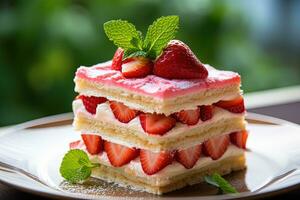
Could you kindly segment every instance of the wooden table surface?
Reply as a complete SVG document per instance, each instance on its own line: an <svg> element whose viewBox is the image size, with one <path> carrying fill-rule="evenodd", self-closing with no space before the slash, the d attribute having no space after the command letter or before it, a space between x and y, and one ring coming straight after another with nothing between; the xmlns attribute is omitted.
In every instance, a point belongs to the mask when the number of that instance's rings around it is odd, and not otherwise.
<svg viewBox="0 0 300 200"><path fill-rule="evenodd" d="M253 112L272 116L287 120L296 123L300 124L300 100L299 102L295 102L282 104L278 105L268 106L257 108L248 109L249 112ZM7 200L17 200L22 199L27 200L32 199L39 200L37 199L43 200L48 199L50 198L47 198L35 195L20 191L11 186L8 186L4 184L0 183L0 199ZM273 197L269 197L265 199L300 199L300 188L296 188L295 190L282 194Z"/></svg>

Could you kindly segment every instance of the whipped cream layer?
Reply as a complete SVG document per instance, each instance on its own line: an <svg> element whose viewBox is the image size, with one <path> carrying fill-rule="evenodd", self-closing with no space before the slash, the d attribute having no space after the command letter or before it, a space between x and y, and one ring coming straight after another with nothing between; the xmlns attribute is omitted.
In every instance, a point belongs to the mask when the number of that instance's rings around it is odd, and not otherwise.
<svg viewBox="0 0 300 200"><path fill-rule="evenodd" d="M98 64L91 67L82 67L78 68L76 73L75 80L79 78L89 81L101 84L105 86L121 88L125 89L125 90L152 97L159 99L170 98L175 97L180 95L184 95L208 89L216 88L220 88L231 85L236 84L240 84L240 77L237 73L229 71L225 71L217 70L209 65L205 65L208 71L208 77L205 79L167 79L153 75L149 75L143 78L125 78L120 71L114 70L111 69L111 61L106 62Z"/></svg>
<svg viewBox="0 0 300 200"><path fill-rule="evenodd" d="M244 154L244 150L237 147L233 145L229 145L227 150L226 151L222 156L222 157L217 160L213 160L209 157L201 155L200 159L197 161L193 168L189 169L187 169L182 165L176 161L174 160L171 164L167 166L163 169L155 174L151 175L148 175L143 171L139 157L138 157L127 164L119 168L124 170L126 173L126 171L131 174L134 173L133 175L145 178L146 179L155 179L157 183L161 184L169 178L188 172L193 170L202 168L211 164L222 160L226 158L235 156L239 156ZM89 155L92 162L100 163L101 164L112 167L105 151L100 154L98 155Z"/></svg>
<svg viewBox="0 0 300 200"><path fill-rule="evenodd" d="M116 119L109 105L108 101L102 104L98 104L95 115L93 115L86 110L83 104L82 100L78 99L73 101L73 109L75 116L82 115L86 118L90 119L94 118L96 120L104 122L108 124L112 124L134 130L140 134L148 136L149 139L154 138L157 140L165 140L174 137L187 131L193 129L198 128L202 126L210 123L214 123L218 121L223 119L227 119L235 117L243 117L246 113L237 113L239 114L229 112L225 110L214 106L213 113L213 118L204 122L199 119L199 122L195 125L190 126L179 122L177 122L175 126L169 131L163 135L154 135L146 133L143 129L141 125L140 120L138 116L133 119L128 123L123 123ZM122 140L118 142L122 145Z"/></svg>

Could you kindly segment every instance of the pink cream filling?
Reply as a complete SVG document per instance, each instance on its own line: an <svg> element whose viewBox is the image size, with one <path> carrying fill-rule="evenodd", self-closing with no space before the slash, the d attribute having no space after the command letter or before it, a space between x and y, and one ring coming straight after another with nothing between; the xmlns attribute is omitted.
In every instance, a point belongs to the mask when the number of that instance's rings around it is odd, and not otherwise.
<svg viewBox="0 0 300 200"><path fill-rule="evenodd" d="M98 64L91 67L79 67L76 73L76 78L80 78L89 81L102 84L106 86L113 86L121 88L138 93L144 95L151 96L157 98L171 98L179 95L183 95L195 92L206 89L218 88L233 84L240 84L240 77L237 73L229 71L225 71L217 70L209 65L205 65L209 73L208 77L204 80L198 79L187 79L183 80L177 79L166 79L153 75L149 75L143 78L133 78L129 79L124 77L120 71L112 70L110 66L111 66L111 61L106 62Z"/></svg>

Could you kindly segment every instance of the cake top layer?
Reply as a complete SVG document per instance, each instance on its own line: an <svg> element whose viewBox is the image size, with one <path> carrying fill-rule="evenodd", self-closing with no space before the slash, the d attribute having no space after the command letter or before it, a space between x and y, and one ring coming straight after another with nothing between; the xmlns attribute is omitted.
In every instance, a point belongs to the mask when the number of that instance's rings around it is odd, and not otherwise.
<svg viewBox="0 0 300 200"><path fill-rule="evenodd" d="M124 77L120 71L114 70L111 69L111 61L106 62L98 64L91 67L79 67L76 73L76 78L82 79L96 83L101 84L107 87L113 87L113 86L121 88L128 90L132 92L163 99L166 98L170 98L191 93L195 93L201 90L208 90L212 88L221 88L233 84L240 84L240 77L237 73L229 71L224 71L218 70L208 65L204 65L208 71L208 77L205 79L166 79L158 76L152 75L148 75L143 78L133 78L129 79Z"/></svg>

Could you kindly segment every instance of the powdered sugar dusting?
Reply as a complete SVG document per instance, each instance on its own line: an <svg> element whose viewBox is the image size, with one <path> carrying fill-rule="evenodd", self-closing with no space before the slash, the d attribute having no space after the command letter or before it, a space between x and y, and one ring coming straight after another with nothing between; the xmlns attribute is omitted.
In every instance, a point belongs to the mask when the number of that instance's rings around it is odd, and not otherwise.
<svg viewBox="0 0 300 200"><path fill-rule="evenodd" d="M206 81L202 81L195 80L197 81L180 81L174 82L174 83L176 87L176 88L185 89L193 87L199 85L201 85L201 82L203 83Z"/></svg>
<svg viewBox="0 0 300 200"><path fill-rule="evenodd" d="M92 78L96 78L102 76L111 76L115 75L115 73L111 71L99 70L98 70L94 68L93 68L89 70L88 70L86 74L87 74L88 77Z"/></svg>
<svg viewBox="0 0 300 200"><path fill-rule="evenodd" d="M103 197L107 198L112 197L124 197L121 199L126 199L126 198L130 199L133 197L154 197L155 195L145 192L140 191L136 188L131 187L129 186L119 185L115 183L111 182L109 182L94 178L89 178L89 179L81 184L77 183L78 184L72 184L66 181L62 182L59 187L66 192L68 192L80 195L83 198L91 199Z"/></svg>
<svg viewBox="0 0 300 200"><path fill-rule="evenodd" d="M159 87L156 87L156 84L152 83L146 83L139 88L141 89L148 92L148 93L152 93L153 94L158 92L159 91Z"/></svg>

